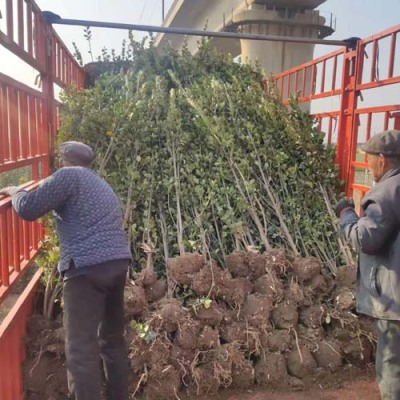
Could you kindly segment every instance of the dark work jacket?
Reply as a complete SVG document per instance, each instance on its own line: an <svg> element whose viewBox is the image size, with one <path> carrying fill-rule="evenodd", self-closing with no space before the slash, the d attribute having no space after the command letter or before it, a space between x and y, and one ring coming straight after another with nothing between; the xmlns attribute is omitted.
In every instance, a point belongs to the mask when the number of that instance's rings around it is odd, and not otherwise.
<svg viewBox="0 0 400 400"><path fill-rule="evenodd" d="M340 227L345 236L359 252L356 300L358 312L377 318L391 320L400 320L400 168L389 170L363 199L361 205L363 216L359 218L354 210L350 209L345 211L340 220Z"/></svg>

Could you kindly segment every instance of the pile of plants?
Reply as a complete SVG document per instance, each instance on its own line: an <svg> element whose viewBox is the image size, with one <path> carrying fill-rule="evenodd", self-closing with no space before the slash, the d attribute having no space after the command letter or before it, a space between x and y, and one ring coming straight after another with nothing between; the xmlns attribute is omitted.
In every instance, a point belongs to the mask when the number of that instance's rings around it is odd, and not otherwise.
<svg viewBox="0 0 400 400"><path fill-rule="evenodd" d="M167 282L148 268L135 276L135 280L126 289L127 340L129 345L132 371L130 392L148 399L174 399L180 391L185 390L191 395L214 395L219 389L230 387L242 390L251 388L256 384L271 389L301 389L319 382L325 386L337 381L332 375L350 366L365 367L373 359L374 330L370 320L358 318L353 312L355 268L341 269L336 281L324 272L318 258L289 258L282 249L273 249L263 254L239 251L226 256L225 261L226 269L219 267L215 261L210 262L198 253L185 254L168 260L169 275L175 284L172 293L167 295Z"/></svg>

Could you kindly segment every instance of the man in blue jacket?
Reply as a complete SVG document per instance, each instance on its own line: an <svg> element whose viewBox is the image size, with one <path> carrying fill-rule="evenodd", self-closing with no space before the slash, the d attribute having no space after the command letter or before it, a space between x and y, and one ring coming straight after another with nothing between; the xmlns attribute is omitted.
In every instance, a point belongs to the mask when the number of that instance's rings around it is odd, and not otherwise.
<svg viewBox="0 0 400 400"><path fill-rule="evenodd" d="M361 313L376 318L377 324L376 374L382 400L400 400L400 130L389 130L373 136L366 144L363 149L367 154L368 168L376 184L364 197L361 204L362 216L358 217L354 210L354 204L346 199L340 200L335 211L340 218L340 227L345 236L359 252L359 265L357 277L357 290L356 294L357 310Z"/></svg>
<svg viewBox="0 0 400 400"><path fill-rule="evenodd" d="M63 277L64 315L64 322L66 334L66 354L69 389L73 400L101 400L102 375L101 358L103 362L108 400L128 400L128 368L126 347L123 335L124 331L123 296L128 264L131 258L131 253L122 225L122 212L120 202L110 186L90 168L95 155L90 147L80 142L65 142L60 147L61 168L47 179L34 191L30 192L14 187L4 188L0 193L12 196L12 204L16 212L21 218L32 221L51 211L55 212L60 245L59 271Z"/></svg>

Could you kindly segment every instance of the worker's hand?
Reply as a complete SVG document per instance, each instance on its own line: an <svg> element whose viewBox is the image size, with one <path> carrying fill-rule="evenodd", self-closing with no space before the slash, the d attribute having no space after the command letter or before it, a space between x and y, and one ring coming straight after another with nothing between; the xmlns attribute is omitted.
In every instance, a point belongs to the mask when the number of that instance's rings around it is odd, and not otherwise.
<svg viewBox="0 0 400 400"><path fill-rule="evenodd" d="M335 208L335 213L337 217L340 217L342 212L346 209L350 209L348 208L354 209L355 207L355 205L353 200L354 199L345 197L341 199L340 199L337 204Z"/></svg>
<svg viewBox="0 0 400 400"><path fill-rule="evenodd" d="M11 186L7 187L0 189L0 195L8 196L12 196L19 188L16 186Z"/></svg>

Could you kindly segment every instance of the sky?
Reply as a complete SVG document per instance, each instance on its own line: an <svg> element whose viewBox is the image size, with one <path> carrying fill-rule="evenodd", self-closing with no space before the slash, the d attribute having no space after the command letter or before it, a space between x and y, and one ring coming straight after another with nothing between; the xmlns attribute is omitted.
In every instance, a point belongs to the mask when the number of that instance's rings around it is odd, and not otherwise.
<svg viewBox="0 0 400 400"><path fill-rule="evenodd" d="M162 21L162 0L56 0L35 0L43 11L51 11L65 18L94 20L151 25L160 25ZM342 39L352 36L366 37L400 23L400 0L327 0L320 8L322 14L333 13L336 19L336 32L329 38L336 39ZM29 67L19 64L17 59L0 46L0 71L33 86L37 74ZM127 37L127 32L108 29L92 28L92 44L94 56L100 55L102 48L115 49L118 53L121 48L122 40ZM85 62L90 62L91 58L88 52L88 44L84 37L83 27L54 25L56 30L66 45L72 50L72 41L76 43L82 54ZM336 49L334 47L318 45L315 49L315 58ZM174 0L164 0L166 13ZM135 32L134 35L138 40L147 34L143 32ZM0 0L0 11L4 10L5 0ZM4 28L1 24L2 20L0 18L0 29Z"/></svg>

